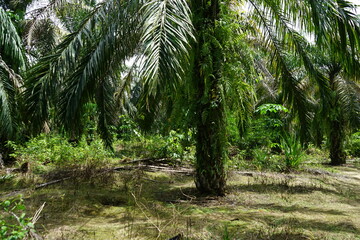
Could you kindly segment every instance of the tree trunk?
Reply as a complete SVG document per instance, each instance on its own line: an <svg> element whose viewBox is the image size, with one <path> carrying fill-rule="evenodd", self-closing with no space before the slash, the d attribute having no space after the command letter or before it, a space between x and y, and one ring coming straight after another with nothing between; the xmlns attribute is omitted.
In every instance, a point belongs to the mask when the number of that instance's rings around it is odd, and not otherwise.
<svg viewBox="0 0 360 240"><path fill-rule="evenodd" d="M195 181L197 189L203 193L209 194L224 195L226 179L225 168L225 162L227 158L226 143L225 106L221 82L221 70L223 54L218 44L214 43L214 40L208 39L210 36L215 38L219 44L221 42L220 35L216 34L215 22L219 19L219 0L205 1L194 0L192 5L195 19L194 22L195 28L198 35L198 41L195 49L194 70L194 81L196 88L196 142L196 174Z"/></svg>
<svg viewBox="0 0 360 240"><path fill-rule="evenodd" d="M197 125L196 142L197 140L196 149L196 177L195 181L197 189L202 193L224 195L224 191L226 179L225 173L226 149L226 130L224 122L224 106L221 97L218 99L213 101L218 101L215 106L211 106L212 103L204 104L199 102L199 107L197 113L199 118Z"/></svg>
<svg viewBox="0 0 360 240"><path fill-rule="evenodd" d="M321 128L319 127L314 130L314 133L315 137L314 135L315 146L320 149L322 148L322 144L324 139L323 135L321 131Z"/></svg>
<svg viewBox="0 0 360 240"><path fill-rule="evenodd" d="M340 120L332 120L330 126L330 135L329 139L330 143L330 153L331 165L338 165L345 164L346 162L346 156L343 150L343 127Z"/></svg>
<svg viewBox="0 0 360 240"><path fill-rule="evenodd" d="M6 143L7 142L4 138L0 138L0 169L6 165L10 164L11 163L15 160L14 158L10 156L13 151L14 150L10 148L12 147L7 146Z"/></svg>
<svg viewBox="0 0 360 240"><path fill-rule="evenodd" d="M330 111L329 122L329 131L330 153L331 165L340 165L346 163L346 155L343 149L344 134L345 128L344 119L341 104L339 97L338 88L336 78L339 73L340 73L341 69L340 65L336 64L333 64L330 69L329 76L330 86L331 90L331 94L330 109L327 110Z"/></svg>

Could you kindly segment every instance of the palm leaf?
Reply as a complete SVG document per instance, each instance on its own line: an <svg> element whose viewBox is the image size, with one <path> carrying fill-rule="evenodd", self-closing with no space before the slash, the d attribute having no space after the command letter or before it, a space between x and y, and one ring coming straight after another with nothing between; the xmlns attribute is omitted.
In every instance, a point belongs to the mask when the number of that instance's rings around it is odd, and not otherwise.
<svg viewBox="0 0 360 240"><path fill-rule="evenodd" d="M311 117L310 113L309 104L303 88L304 88L303 83L296 77L295 72L288 63L287 59L287 55L285 51L286 47L290 40L296 42L298 39L293 37L299 35L287 35L286 32L295 33L288 25L288 21L284 17L282 13L276 10L278 12L270 12L275 9L275 5L267 6L262 5L263 2L259 3L251 0L260 24L260 27L263 31L264 43L266 44L266 48L271 50L273 53L273 57L272 62L276 72L276 78L280 80L280 87L282 92L281 96L294 110L298 117L301 123L300 128L300 137L302 142L306 142L310 134L309 130ZM273 16L277 17L279 21L274 23L268 19L268 17L272 19ZM300 51L302 46L303 45L295 45L296 49ZM288 38L292 37L292 39Z"/></svg>
<svg viewBox="0 0 360 240"><path fill-rule="evenodd" d="M17 105L15 99L16 89L12 82L8 72L3 66L5 65L0 62L0 138L6 137L4 138L9 139L14 137L16 132L17 126Z"/></svg>
<svg viewBox="0 0 360 240"><path fill-rule="evenodd" d="M32 67L26 75L25 87L26 89L24 93L25 105L27 112L26 117L27 117L26 121L32 124L33 133L37 133L41 130L43 125L48 118L48 109L50 104L54 105L58 94L56 90L59 90L61 83L65 77L75 69L77 60L81 51L80 50L86 40L91 40L91 34L93 30L95 22L104 16L105 8L105 4L99 4L84 20L79 29L75 32L67 36L62 43L55 48L53 53L46 56L39 60L39 62Z"/></svg>
<svg viewBox="0 0 360 240"><path fill-rule="evenodd" d="M79 121L81 105L88 101L96 93L96 102L99 103L100 124L103 136L107 136L105 140L109 143L109 135L104 128L113 122L113 116L108 109L113 109L114 95L115 84L113 78L117 77L119 72L123 69L124 61L133 54L138 42L135 29L138 25L137 19L132 12L134 6L127 4L122 4L112 8L112 12L108 13L107 19L103 22L110 25L102 25L101 30L90 44L81 49L84 55L79 58L78 63L74 72L65 78L64 85L64 89L60 95L58 104L59 110L59 119L64 125L67 130L72 131L77 127L75 123ZM109 93L105 94L105 90L110 91ZM114 89L110 92L111 85Z"/></svg>
<svg viewBox="0 0 360 240"><path fill-rule="evenodd" d="M144 47L144 58L141 62L141 73L150 95L155 95L165 87L175 90L177 82L181 80L184 75L186 70L189 65L189 57L190 41L194 38L193 29L191 22L191 14L186 0L151 0L143 5L142 14L144 19L143 32L141 41Z"/></svg>
<svg viewBox="0 0 360 240"><path fill-rule="evenodd" d="M4 10L0 7L0 138L5 137L5 139L9 139L15 137L15 134L18 129L18 113L16 97L19 92L22 85L22 79L19 73L26 68L26 60L19 35L18 34L14 25Z"/></svg>
<svg viewBox="0 0 360 240"><path fill-rule="evenodd" d="M21 39L17 32L17 31L11 20L6 13L3 8L0 8L0 53L3 60L6 61L15 72L19 73L20 70L25 70L26 66L26 58L24 54Z"/></svg>

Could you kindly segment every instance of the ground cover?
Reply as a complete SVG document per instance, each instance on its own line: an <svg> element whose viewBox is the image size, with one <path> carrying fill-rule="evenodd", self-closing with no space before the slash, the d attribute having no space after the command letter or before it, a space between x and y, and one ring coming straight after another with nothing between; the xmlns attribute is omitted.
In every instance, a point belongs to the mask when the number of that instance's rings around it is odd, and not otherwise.
<svg viewBox="0 0 360 240"><path fill-rule="evenodd" d="M28 215L32 215L45 201L46 204L36 225L37 232L47 239L169 239L180 234L185 239L332 239L360 239L360 169L356 161L344 166L335 168L331 171L309 165L299 172L286 173L234 170L229 172L227 193L225 197L201 196L196 191L192 175L192 169L188 166L171 166L163 163L147 165L143 163L116 163L120 168L115 171L101 170L97 173L85 178L79 174L70 179L38 189L32 189L22 192ZM52 180L53 176L49 173L41 177L30 174L19 175L12 179L13 185L9 184L0 191L2 196L18 188Z"/></svg>

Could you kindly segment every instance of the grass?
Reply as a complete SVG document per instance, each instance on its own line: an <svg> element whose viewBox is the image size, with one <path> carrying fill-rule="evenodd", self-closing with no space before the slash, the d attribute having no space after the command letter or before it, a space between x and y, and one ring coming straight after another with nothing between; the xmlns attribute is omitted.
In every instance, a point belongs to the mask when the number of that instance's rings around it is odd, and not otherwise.
<svg viewBox="0 0 360 240"><path fill-rule="evenodd" d="M27 193L24 197L30 216L45 201L46 205L37 224L38 231L47 239L167 239L181 233L185 239L193 240L208 239L345 239L360 239L360 174L358 169L350 167L337 167L337 173L329 175L314 175L307 173L288 174L253 172L252 176L244 175L234 172L229 175L227 197L210 197L202 196L197 193L191 176L161 172L153 173L139 170L115 172L105 177L99 177L89 180L71 180ZM31 182L33 178L29 175L8 180L13 181Z"/></svg>
<svg viewBox="0 0 360 240"><path fill-rule="evenodd" d="M37 231L46 239L115 239L134 240L169 239L179 234L186 240L289 239L323 239L333 240L360 239L360 160L354 160L341 167L331 167L325 164L328 153L310 148L297 172L284 173L274 172L282 167L283 156L263 154L253 161L234 157L231 166L238 171L229 171L226 197L202 196L196 191L192 176L164 171L151 172L138 169L101 173L105 169L122 164L130 160L150 157L161 148L161 144L154 140L159 145L149 142L127 144L123 142L117 143L115 156L104 162L97 161L92 165L77 165L72 168L60 169L51 165L40 164L31 167L35 171L25 174L0 174L0 196L14 190L28 188L23 194L29 217L46 201L46 205L36 226ZM34 185L67 176L73 176L73 178L47 187L34 190ZM180 164L190 166L192 158L188 158ZM177 168L173 163L172 168Z"/></svg>

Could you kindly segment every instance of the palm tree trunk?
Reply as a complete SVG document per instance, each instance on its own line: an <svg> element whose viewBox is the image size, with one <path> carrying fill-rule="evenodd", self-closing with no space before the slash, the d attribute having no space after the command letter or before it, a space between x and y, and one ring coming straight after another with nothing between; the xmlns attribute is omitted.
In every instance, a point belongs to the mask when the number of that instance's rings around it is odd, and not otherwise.
<svg viewBox="0 0 360 240"><path fill-rule="evenodd" d="M344 133L344 118L343 120L341 105L338 92L336 77L340 73L341 69L340 65L334 64L331 68L329 75L330 86L332 94L331 99L330 106L331 108L329 109L330 113L329 128L330 126L329 133L330 151L330 155L331 165L340 165L346 163L346 155L343 149Z"/></svg>
<svg viewBox="0 0 360 240"><path fill-rule="evenodd" d="M346 162L346 156L343 150L343 127L340 120L333 120L331 121L330 138L330 153L331 165L338 165L345 164Z"/></svg>
<svg viewBox="0 0 360 240"><path fill-rule="evenodd" d="M197 128L196 139L196 177L195 181L197 189L202 193L224 195L224 191L226 179L225 169L226 153L225 143L226 145L226 130L224 121L225 117L224 112L224 105L222 101L221 96L217 96L215 99L206 103L199 102L197 112L198 120L196 128ZM216 106L211 106L213 101L217 101ZM213 88L210 91L214 90L218 87L214 84Z"/></svg>
<svg viewBox="0 0 360 240"><path fill-rule="evenodd" d="M321 128L317 127L319 128L316 128L314 131L314 133L315 137L314 135L315 146L320 149L322 148L322 144L324 139L323 135L321 131Z"/></svg>
<svg viewBox="0 0 360 240"><path fill-rule="evenodd" d="M225 105L221 85L221 76L222 54L220 47L212 41L207 42L206 36L210 34L216 38L215 22L219 17L219 4L218 0L212 0L210 5L205 1L194 0L192 5L195 16L195 27L198 34L198 42L195 49L194 80L197 91L196 102L196 114L197 118L196 127L196 174L195 181L197 189L203 193L209 194L224 195L226 178L225 169L225 163L227 156L226 147ZM204 53L203 48L210 50L206 56ZM203 66L211 66L209 69ZM217 39L219 43L222 39Z"/></svg>

